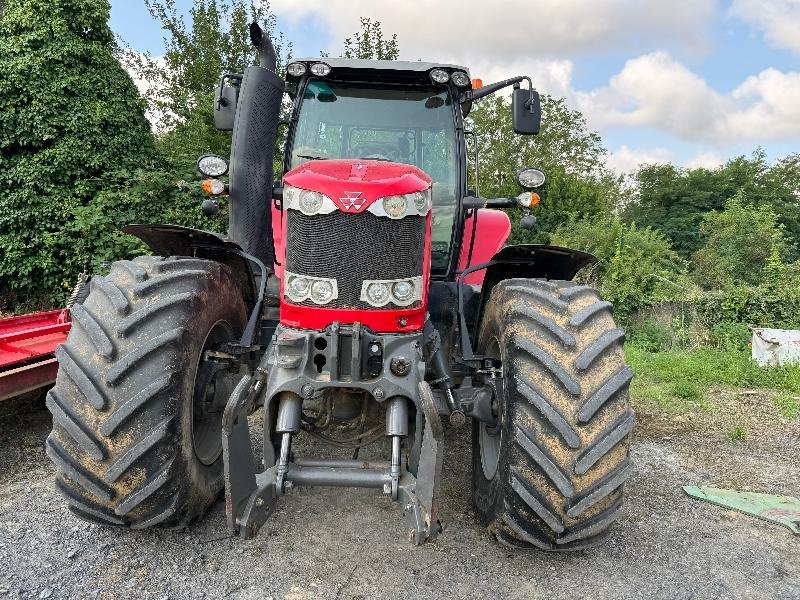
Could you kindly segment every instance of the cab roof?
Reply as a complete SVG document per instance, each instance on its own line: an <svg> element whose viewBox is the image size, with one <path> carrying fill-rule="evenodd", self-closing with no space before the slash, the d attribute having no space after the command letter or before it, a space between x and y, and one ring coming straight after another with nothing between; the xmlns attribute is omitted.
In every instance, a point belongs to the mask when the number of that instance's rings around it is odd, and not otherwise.
<svg viewBox="0 0 800 600"><path fill-rule="evenodd" d="M464 71L469 75L469 68L458 65L442 63L432 63L417 61L404 61L361 59L353 59L326 57L307 57L305 58L291 58L288 63L301 62L309 64L320 62L327 64L333 69L343 69L389 71L427 72L435 68L442 68L449 71L459 70Z"/></svg>

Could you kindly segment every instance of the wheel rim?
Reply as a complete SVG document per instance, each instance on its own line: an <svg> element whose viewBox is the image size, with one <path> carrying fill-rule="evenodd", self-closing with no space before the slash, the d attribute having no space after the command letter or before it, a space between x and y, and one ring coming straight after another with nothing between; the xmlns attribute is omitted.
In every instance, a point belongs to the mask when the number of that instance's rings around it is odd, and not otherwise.
<svg viewBox="0 0 800 600"><path fill-rule="evenodd" d="M497 423L494 427L482 422L479 425L479 444L481 464L484 477L488 480L493 479L497 472L500 459L502 442L502 410L498 410ZM498 338L492 338L487 348L486 355L492 358L500 359L500 348ZM500 398L498 404L500 406Z"/></svg>
<svg viewBox="0 0 800 600"><path fill-rule="evenodd" d="M227 368L222 364L202 359L207 351L219 349L222 345L233 340L233 330L226 321L217 321L206 336L198 362L195 379L192 407L192 443L195 455L202 464L209 466L216 462L222 453L221 427L224 408L231 386L226 385L224 374Z"/></svg>

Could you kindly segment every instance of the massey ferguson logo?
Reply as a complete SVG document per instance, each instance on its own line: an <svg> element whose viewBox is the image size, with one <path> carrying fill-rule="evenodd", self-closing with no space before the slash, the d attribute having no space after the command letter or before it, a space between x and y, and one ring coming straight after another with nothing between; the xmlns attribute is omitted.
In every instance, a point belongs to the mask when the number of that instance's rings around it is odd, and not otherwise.
<svg viewBox="0 0 800 600"><path fill-rule="evenodd" d="M366 201L366 198L362 198L362 192L351 192L345 191L344 196L339 198L342 203L343 208L347 211L357 211L361 209Z"/></svg>

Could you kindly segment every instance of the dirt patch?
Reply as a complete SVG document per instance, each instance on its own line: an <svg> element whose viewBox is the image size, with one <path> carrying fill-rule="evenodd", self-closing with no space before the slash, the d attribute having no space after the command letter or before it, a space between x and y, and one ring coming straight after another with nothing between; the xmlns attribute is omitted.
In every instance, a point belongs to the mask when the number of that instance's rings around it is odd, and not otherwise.
<svg viewBox="0 0 800 600"><path fill-rule="evenodd" d="M442 506L445 531L436 543L417 548L409 545L398 508L380 494L367 490L299 489L288 495L256 539L246 542L227 537L222 499L201 521L183 531L124 531L82 523L69 514L53 488L52 469L42 449L51 424L42 403L32 403L0 425L0 598L347 598L351 599L420 597L541 599L548 598L767 598L800 599L800 541L785 529L720 508L689 500L680 488L685 484L735 486L754 491L800 495L798 422L779 417L770 398L719 390L710 396L717 410L676 414L642 406L632 448L635 470L627 488L627 502L608 544L575 554L515 553L503 548L476 522L470 506L469 428L446 430ZM726 431L735 422L749 430L745 442L732 441ZM297 454L309 455L323 448L306 440L298 440ZM363 458L386 454L387 448L380 446Z"/></svg>

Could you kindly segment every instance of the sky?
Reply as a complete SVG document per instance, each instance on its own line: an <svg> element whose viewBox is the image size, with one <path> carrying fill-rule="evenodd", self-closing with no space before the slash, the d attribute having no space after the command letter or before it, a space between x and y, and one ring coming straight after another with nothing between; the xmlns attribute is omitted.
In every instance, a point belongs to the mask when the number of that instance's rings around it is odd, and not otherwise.
<svg viewBox="0 0 800 600"><path fill-rule="evenodd" d="M672 162L680 166L711 168L762 146L771 161L800 150L800 0L454 0L377 2L373 0L272 0L270 5L278 20L278 27L293 44L295 56L341 55L343 39L358 31L360 16L381 20L385 33L397 33L401 59L461 64L486 83L521 74L530 75L539 91L566 98L570 106L583 112L590 128L599 132L609 153L609 167L625 173L646 162ZM162 33L140 0L112 0L111 27L131 48L158 56L164 49ZM179 9L187 12L193 0L174 0Z"/></svg>

